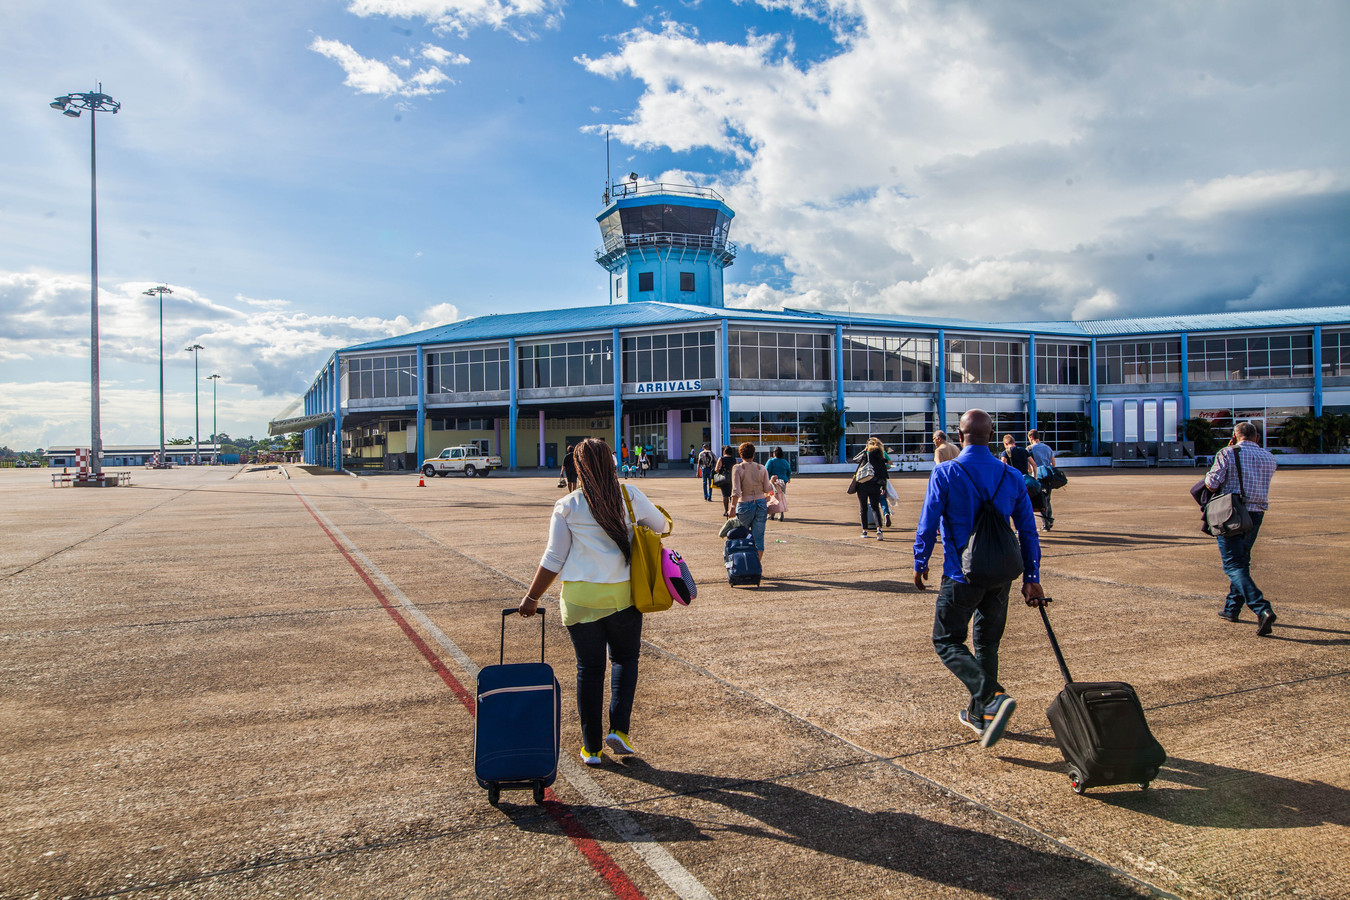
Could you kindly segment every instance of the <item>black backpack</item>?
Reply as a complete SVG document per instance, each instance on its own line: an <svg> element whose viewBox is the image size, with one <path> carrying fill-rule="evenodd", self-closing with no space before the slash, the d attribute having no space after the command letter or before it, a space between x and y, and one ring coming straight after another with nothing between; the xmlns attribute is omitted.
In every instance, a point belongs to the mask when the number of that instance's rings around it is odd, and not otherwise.
<svg viewBox="0 0 1350 900"><path fill-rule="evenodd" d="M970 536L961 554L961 570L968 584L975 587L989 589L1009 583L1024 572L1019 542L1006 516L999 513L992 500L1010 469L1006 465L993 494L986 498L982 496L974 479L957 462L956 466L971 483L981 504L976 514Z"/></svg>

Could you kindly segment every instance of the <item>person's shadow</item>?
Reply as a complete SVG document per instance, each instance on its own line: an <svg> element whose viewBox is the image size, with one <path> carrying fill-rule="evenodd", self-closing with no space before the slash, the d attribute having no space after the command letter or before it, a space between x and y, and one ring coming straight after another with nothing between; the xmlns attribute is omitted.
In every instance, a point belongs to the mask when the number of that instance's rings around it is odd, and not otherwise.
<svg viewBox="0 0 1350 900"><path fill-rule="evenodd" d="M911 813L892 810L870 812L780 783L657 769L633 757L611 770L673 795L722 805L733 815L698 820L647 811L642 804L626 805L625 812L656 842L671 843L712 840L711 833L720 832L782 842L811 851L908 875L922 880L996 898L1076 894L1095 898L1152 896L1148 891L1128 884L1094 863L1072 855L1044 851L989 833L933 821ZM548 827L542 819L517 819L523 829ZM589 812L584 806L575 809L578 814Z"/></svg>

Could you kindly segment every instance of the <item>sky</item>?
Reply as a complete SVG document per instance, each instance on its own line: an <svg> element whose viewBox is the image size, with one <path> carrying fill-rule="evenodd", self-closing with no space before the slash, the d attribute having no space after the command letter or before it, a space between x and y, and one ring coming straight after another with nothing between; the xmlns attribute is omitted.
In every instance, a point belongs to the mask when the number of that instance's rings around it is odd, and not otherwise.
<svg viewBox="0 0 1350 900"><path fill-rule="evenodd" d="M167 436L194 436L194 385L198 385L202 435L218 432L258 436L299 397L334 349L477 315L606 303L606 272L594 263L609 130L612 173L716 187L736 212L731 234L741 253L727 273L727 305L864 311L1013 322L1350 304L1350 5L1341 0L1096 3L868 0L307 0L188 3L153 0L6 0L0 18L0 392L0 443L18 449L88 443L90 402L89 115L73 121L47 106L56 95L102 89L123 107L97 117L101 402L104 444L156 443L159 431L159 307L146 288L167 284L163 317Z"/></svg>

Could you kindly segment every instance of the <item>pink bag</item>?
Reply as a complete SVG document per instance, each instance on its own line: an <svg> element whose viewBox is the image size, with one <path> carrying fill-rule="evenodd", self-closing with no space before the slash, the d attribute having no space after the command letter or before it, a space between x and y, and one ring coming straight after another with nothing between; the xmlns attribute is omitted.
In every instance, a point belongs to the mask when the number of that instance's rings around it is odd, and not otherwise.
<svg viewBox="0 0 1350 900"><path fill-rule="evenodd" d="M697 596L697 588L691 573L680 554L672 549L662 547L662 573L671 596L676 602L686 606Z"/></svg>
<svg viewBox="0 0 1350 900"><path fill-rule="evenodd" d="M781 515L787 513L786 488L783 482L778 477L772 477L771 482L774 491L767 499L767 511L768 515Z"/></svg>

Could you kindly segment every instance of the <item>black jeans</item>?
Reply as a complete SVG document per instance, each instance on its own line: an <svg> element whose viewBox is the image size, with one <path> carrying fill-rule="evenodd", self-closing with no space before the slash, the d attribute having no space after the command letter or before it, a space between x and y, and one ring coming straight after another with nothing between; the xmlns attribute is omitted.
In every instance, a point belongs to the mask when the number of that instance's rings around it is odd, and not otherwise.
<svg viewBox="0 0 1350 900"><path fill-rule="evenodd" d="M869 529L868 519L868 507L871 507L876 516L877 528L881 527L884 521L880 503L884 490L883 484L875 480L868 483L857 485L857 496L860 508L860 519L863 532Z"/></svg>
<svg viewBox="0 0 1350 900"><path fill-rule="evenodd" d="M593 622L567 625L577 659L577 703L585 749L595 753L601 752L603 739L603 701L607 651L612 664L610 710L610 730L628 732L636 688L643 616L636 608L631 606Z"/></svg>
<svg viewBox="0 0 1350 900"><path fill-rule="evenodd" d="M977 588L955 581L943 575L938 595L932 635L933 645L946 666L963 682L970 694L969 712L976 722L982 722L985 707L995 694L1004 690L998 679L998 657L999 645L1005 628L1011 582L992 589ZM972 618L974 622L972 646L974 654L964 645Z"/></svg>

